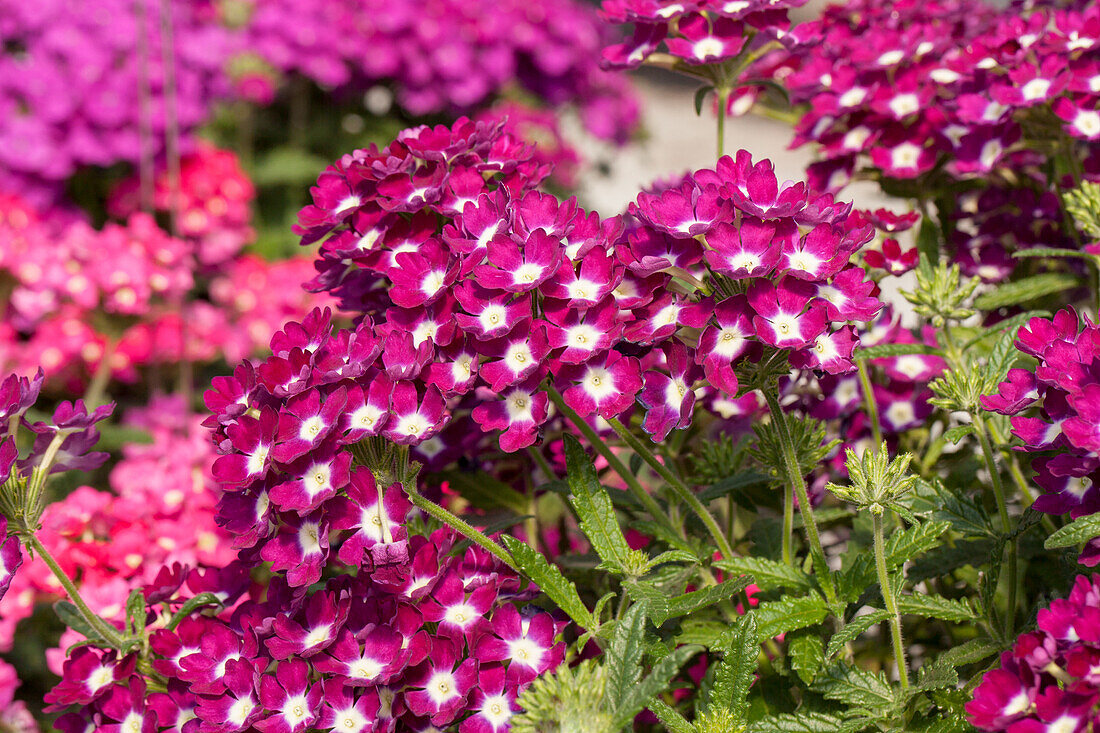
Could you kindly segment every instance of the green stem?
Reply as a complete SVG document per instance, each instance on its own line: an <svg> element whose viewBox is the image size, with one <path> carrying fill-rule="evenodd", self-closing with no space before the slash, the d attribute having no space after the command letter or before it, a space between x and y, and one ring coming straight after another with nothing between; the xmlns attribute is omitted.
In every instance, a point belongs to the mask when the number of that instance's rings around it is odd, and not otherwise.
<svg viewBox="0 0 1100 733"><path fill-rule="evenodd" d="M617 418L611 418L607 421L615 431L633 451L637 454L663 479L669 484L680 499L697 515L707 528L724 558L735 558L732 548L715 518L682 480L670 471L668 467L661 463L647 446L633 434Z"/></svg>
<svg viewBox="0 0 1100 733"><path fill-rule="evenodd" d="M784 492L783 515L783 531L781 545L781 558L783 563L792 567L794 563L793 552L794 512L794 495L793 488L788 486Z"/></svg>
<svg viewBox="0 0 1100 733"><path fill-rule="evenodd" d="M1026 501L1028 506L1034 503L1035 497L1024 476L1017 457L1015 451L1003 449L999 451L1002 459L1007 465L1009 474L1017 488ZM994 422L985 421L990 433L991 440L998 446L1005 446L1005 440ZM1040 522L1049 534L1053 534L1057 529L1050 515L1044 514Z"/></svg>
<svg viewBox="0 0 1100 733"><path fill-rule="evenodd" d="M39 517L41 513L41 506L45 485L49 475L49 471L68 434L64 432L58 432L48 445L42 456L40 463L32 469L31 476L28 482L25 505L22 507L24 520L28 531L32 532L36 530Z"/></svg>
<svg viewBox="0 0 1100 733"><path fill-rule="evenodd" d="M103 403L112 370L111 365L117 346L117 341L113 338L109 338L95 372L83 396L84 401L88 408L94 408Z"/></svg>
<svg viewBox="0 0 1100 733"><path fill-rule="evenodd" d="M481 547L508 566L517 573L521 572L507 552L485 534L443 507L427 499L418 493L414 486L402 482L402 487L412 504L434 518L456 530L457 532Z"/></svg>
<svg viewBox="0 0 1100 733"><path fill-rule="evenodd" d="M1010 529L1010 523L1004 489L991 444L987 427L981 414L975 413L972 415L987 470L990 475L1003 532L1007 535ZM1005 637L1012 637L1017 600L1018 572L1017 566L1018 548L1018 537L1014 537L1009 548L1008 567L1008 609L1005 621Z"/></svg>
<svg viewBox="0 0 1100 733"><path fill-rule="evenodd" d="M547 385L548 396L560 412L574 424L593 448L607 461L609 466L621 477L632 494L653 518L675 534L683 535L682 529L678 531L665 512L661 510L660 506L603 440L588 423L566 404L563 397L553 385Z"/></svg>
<svg viewBox="0 0 1100 733"><path fill-rule="evenodd" d="M777 397L771 390L762 390L768 403L770 412L780 439L787 476L798 499L799 507L815 567L815 572L819 574L822 586L830 602L835 601L836 593L828 566L802 472L799 466L785 416Z"/></svg>
<svg viewBox="0 0 1100 733"><path fill-rule="evenodd" d="M871 383L866 359L858 358L856 360L865 410L869 418L874 442L872 447L872 451L878 451L883 443L882 433L879 413L877 403Z"/></svg>
<svg viewBox="0 0 1100 733"><path fill-rule="evenodd" d="M28 532L21 537L32 551L38 555L49 568L66 592L84 619L107 643L116 648L121 648L125 640L117 629L92 611L84 600L73 582L45 547L32 532Z"/></svg>
<svg viewBox="0 0 1100 733"><path fill-rule="evenodd" d="M874 544L874 549L877 574L886 609L890 616L891 633L896 663L903 691L909 688L909 678L901 626L901 618L891 586L885 558L883 523L882 514L873 514Z"/></svg>

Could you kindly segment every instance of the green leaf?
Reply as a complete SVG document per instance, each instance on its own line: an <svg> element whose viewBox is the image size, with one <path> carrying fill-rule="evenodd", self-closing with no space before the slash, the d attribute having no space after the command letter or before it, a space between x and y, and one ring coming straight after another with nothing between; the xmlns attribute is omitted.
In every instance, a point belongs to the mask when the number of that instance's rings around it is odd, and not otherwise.
<svg viewBox="0 0 1100 733"><path fill-rule="evenodd" d="M71 602L62 600L55 603L53 607L57 615L63 624L81 634L91 641L106 644L101 635L84 619L76 606Z"/></svg>
<svg viewBox="0 0 1100 733"><path fill-rule="evenodd" d="M567 434L563 436L567 467L567 478L571 494L571 501L577 513L582 529L601 559L620 572L625 571L629 564L630 549L623 535L609 495L600 483L592 461L574 436Z"/></svg>
<svg viewBox="0 0 1100 733"><path fill-rule="evenodd" d="M673 637L675 644L698 644L711 649L724 648L728 642L729 638L730 627L727 623L711 620L693 618L689 617L681 622L681 632Z"/></svg>
<svg viewBox="0 0 1100 733"><path fill-rule="evenodd" d="M856 602L867 588L876 582L876 571L869 552L861 552L848 556L852 558L851 564L841 570L838 579L838 593L841 599L848 603Z"/></svg>
<svg viewBox="0 0 1100 733"><path fill-rule="evenodd" d="M944 439L954 444L958 444L964 437L975 433L975 427L971 424L966 424L953 427L944 433Z"/></svg>
<svg viewBox="0 0 1100 733"><path fill-rule="evenodd" d="M689 659L703 650L697 646L680 646L657 662L649 673L640 683L632 685L627 689L625 696L621 698L615 708L612 730L617 730L627 725L659 694L667 689L672 679Z"/></svg>
<svg viewBox="0 0 1100 733"><path fill-rule="evenodd" d="M1080 280L1074 275L1062 273L1042 273L1027 278L1002 284L994 290L978 296L974 301L974 307L988 311L1007 306L1015 306L1050 294L1059 293L1077 286Z"/></svg>
<svg viewBox="0 0 1100 733"><path fill-rule="evenodd" d="M824 599L815 592L806 596L786 598L775 601L762 602L754 611L758 628L758 637L761 641L792 631L819 623L824 619L828 612L828 608Z"/></svg>
<svg viewBox="0 0 1100 733"><path fill-rule="evenodd" d="M991 537L995 535L989 515L983 507L973 499L961 492L956 493L948 489L937 479L932 482L918 480L918 486L912 507L914 511L931 513L933 519L949 522L953 530L967 536L976 537Z"/></svg>
<svg viewBox="0 0 1100 733"><path fill-rule="evenodd" d="M131 635L140 637L144 636L146 624L146 604L144 594L140 588L135 588L130 594L127 601L127 623Z"/></svg>
<svg viewBox="0 0 1100 733"><path fill-rule="evenodd" d="M806 685L811 684L824 663L824 645L820 635L815 631L807 632L803 631L791 635L788 639L788 649L791 659L791 666Z"/></svg>
<svg viewBox="0 0 1100 733"><path fill-rule="evenodd" d="M221 599L213 593L209 592L203 592L187 600L176 612L169 621L166 628L171 631L175 629L183 620L189 616L197 609L203 606L214 605L222 605Z"/></svg>
<svg viewBox="0 0 1100 733"><path fill-rule="evenodd" d="M885 549L887 565L891 568L896 567L936 546L941 535L949 529L950 525L948 521L930 521L909 528L904 531L891 534L887 539Z"/></svg>
<svg viewBox="0 0 1100 733"><path fill-rule="evenodd" d="M543 555L511 535L502 535L502 541L518 567L560 608L575 622L583 628L590 629L598 625L598 620L594 620L580 597L575 584L564 577L558 567L550 563Z"/></svg>
<svg viewBox="0 0 1100 733"><path fill-rule="evenodd" d="M607 693L611 698L611 708L617 711L641 677L641 663L644 652L645 616L643 604L636 603L626 611L616 624L610 645L605 654L605 666L607 674Z"/></svg>
<svg viewBox="0 0 1100 733"><path fill-rule="evenodd" d="M694 96L694 108L697 116L701 116L704 102L708 93L715 91L713 86L708 85L702 87L697 90Z"/></svg>
<svg viewBox="0 0 1100 733"><path fill-rule="evenodd" d="M919 254L918 266L930 274L932 266L939 265L939 257L941 234L939 227L930 216L926 215L922 219L921 225L918 231L916 244Z"/></svg>
<svg viewBox="0 0 1100 733"><path fill-rule="evenodd" d="M862 721L844 720L834 715L816 712L801 712L797 714L783 714L769 717L750 723L745 733L855 733L865 728L866 724Z"/></svg>
<svg viewBox="0 0 1100 733"><path fill-rule="evenodd" d="M936 660L937 664L945 664L956 667L974 663L984 660L1002 651L1001 646L988 639L973 639L960 645L951 648L941 654Z"/></svg>
<svg viewBox="0 0 1100 733"><path fill-rule="evenodd" d="M678 563L689 563L695 565L699 564L699 558L692 553L682 550L669 550L661 553L647 561L645 568L646 573L663 564Z"/></svg>
<svg viewBox="0 0 1100 733"><path fill-rule="evenodd" d="M751 576L754 583L763 590L788 589L807 591L813 587L813 581L807 573L791 565L765 558L748 556L720 560L715 563L716 567L731 573Z"/></svg>
<svg viewBox="0 0 1100 733"><path fill-rule="evenodd" d="M714 683L710 691L707 702L707 709L728 709L738 718L744 720L748 710L748 694L754 679L760 652L759 631L756 624L755 611L740 617L735 625L727 634L728 638L722 658L717 667Z"/></svg>
<svg viewBox="0 0 1100 733"><path fill-rule="evenodd" d="M962 349L964 353L983 340L989 337L1003 332L1010 329L1014 332L1033 318L1038 317L1050 317L1049 311L1043 310L1031 310L1016 315L999 322L986 329L981 329L978 334L964 343Z"/></svg>
<svg viewBox="0 0 1100 733"><path fill-rule="evenodd" d="M825 658L830 659L839 654L846 644L855 640L872 627L889 619L891 614L884 610L877 609L869 613L858 616L848 623L839 631L831 637L825 652Z"/></svg>
<svg viewBox="0 0 1100 733"><path fill-rule="evenodd" d="M745 589L750 582L751 578L734 578L715 585L674 597L668 597L651 582L627 579L623 584L629 595L645 605L648 614L656 626L660 626L668 620L686 615L719 602L726 600Z"/></svg>
<svg viewBox="0 0 1100 733"><path fill-rule="evenodd" d="M977 618L978 614L967 600L948 599L938 595L902 595L897 600L899 613L920 616L954 622L960 622Z"/></svg>
<svg viewBox="0 0 1100 733"><path fill-rule="evenodd" d="M1070 249L1056 248L1035 247L1014 252L1011 257L1016 258L1045 257L1057 258L1060 257L1089 259L1094 256L1084 251Z"/></svg>
<svg viewBox="0 0 1100 733"><path fill-rule="evenodd" d="M657 697L653 697L646 707L656 716L670 733L695 733L695 727L689 722L676 710Z"/></svg>
<svg viewBox="0 0 1100 733"><path fill-rule="evenodd" d="M830 668L810 687L828 699L854 706L859 706L881 711L894 707L896 701L893 689L884 675L859 668L842 664L837 664Z"/></svg>
<svg viewBox="0 0 1100 733"><path fill-rule="evenodd" d="M957 540L954 546L944 544L935 548L914 561L907 569L906 576L911 582L915 583L934 578L938 578L968 564L978 569L988 561L994 545L992 539L984 538L976 540Z"/></svg>
<svg viewBox="0 0 1100 733"><path fill-rule="evenodd" d="M937 660L936 663L924 665L918 672L917 680L911 689L910 694L931 690L947 688L953 688L958 685L959 677L954 667Z"/></svg>
<svg viewBox="0 0 1100 733"><path fill-rule="evenodd" d="M712 484L698 493L698 498L705 503L749 486L754 486L768 483L775 480L766 474L754 471L743 471Z"/></svg>
<svg viewBox="0 0 1100 733"><path fill-rule="evenodd" d="M276 148L258 160L250 174L254 185L264 187L278 185L309 185L316 179L317 171L328 165L328 161L298 148L288 146Z"/></svg>
<svg viewBox="0 0 1100 733"><path fill-rule="evenodd" d="M942 350L920 343L893 343L878 345L859 349L854 355L860 359L870 360L879 358L894 357L909 355L937 355L942 354Z"/></svg>
<svg viewBox="0 0 1100 733"><path fill-rule="evenodd" d="M483 471L472 472L455 470L441 473L440 477L448 481L448 485L455 490L475 507L489 510L503 508L520 515L527 514L530 510L528 498L510 486Z"/></svg>
<svg viewBox="0 0 1100 733"><path fill-rule="evenodd" d="M757 86L774 92L782 98L786 107L791 107L791 101L789 92L786 87L772 79L762 78L755 78L739 82L735 88L740 88Z"/></svg>
<svg viewBox="0 0 1100 733"><path fill-rule="evenodd" d="M1093 514L1082 517L1059 529L1049 536L1044 543L1045 549L1055 549L1069 547L1074 547L1095 537L1100 536L1100 514Z"/></svg>

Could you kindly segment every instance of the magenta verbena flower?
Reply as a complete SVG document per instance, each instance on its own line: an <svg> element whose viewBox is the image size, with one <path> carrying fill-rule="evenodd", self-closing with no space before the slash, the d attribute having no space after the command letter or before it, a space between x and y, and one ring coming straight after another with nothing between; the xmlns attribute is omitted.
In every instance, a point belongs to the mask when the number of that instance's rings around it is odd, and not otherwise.
<svg viewBox="0 0 1100 733"><path fill-rule="evenodd" d="M1100 656L1100 576L1077 576L1069 598L1055 600L1038 612L1036 630L1020 636L1011 650L1002 653L1000 667L985 674L966 707L971 724L983 731L1006 731L1010 733L1037 733L1051 731L1082 731L1100 722L1095 709L1097 690L1100 679L1095 672Z"/></svg>

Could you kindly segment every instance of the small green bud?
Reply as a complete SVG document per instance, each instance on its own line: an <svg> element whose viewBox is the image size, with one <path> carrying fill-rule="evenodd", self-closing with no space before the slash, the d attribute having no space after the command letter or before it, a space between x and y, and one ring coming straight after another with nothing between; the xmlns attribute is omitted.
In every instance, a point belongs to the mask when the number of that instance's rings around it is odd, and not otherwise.
<svg viewBox="0 0 1100 733"><path fill-rule="evenodd" d="M848 487L830 483L825 487L840 499L869 510L873 515L880 516L888 509L898 506L901 499L915 487L917 477L907 474L912 458L911 454L903 454L891 460L885 442L878 451L866 450L860 457L850 448L846 450L846 464L851 483Z"/></svg>

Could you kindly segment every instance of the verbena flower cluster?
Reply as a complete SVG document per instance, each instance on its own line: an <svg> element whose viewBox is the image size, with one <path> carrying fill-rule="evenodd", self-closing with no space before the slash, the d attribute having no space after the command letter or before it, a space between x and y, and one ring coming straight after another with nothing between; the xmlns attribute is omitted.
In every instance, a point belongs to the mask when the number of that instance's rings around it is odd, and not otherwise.
<svg viewBox="0 0 1100 733"><path fill-rule="evenodd" d="M1100 608L1100 576L1077 576L1068 598L1055 600L1038 612L1036 630L1020 636L1011 650L1002 653L1000 667L985 674L966 707L971 723L980 730L1022 733L1088 730L1100 722L1095 706L1098 691L1095 671L1100 654L1096 629L1097 613Z"/></svg>
<svg viewBox="0 0 1100 733"><path fill-rule="evenodd" d="M1095 485L1100 476L1100 384L1097 380L1095 363L1100 354L1100 327L1087 320L1083 322L1076 311L1067 308L1050 319L1034 318L1018 332L1017 349L1037 360L1034 369L1015 368L1009 371L1007 380L999 385L998 394L982 398L984 408L1011 416L1013 434L1023 442L1022 450L1043 454L1031 460L1035 482L1043 491L1032 506L1038 511L1077 518L1100 511L1100 489ZM1080 562L1090 567L1100 563L1100 538L1094 538L1085 547Z"/></svg>
<svg viewBox="0 0 1100 733"><path fill-rule="evenodd" d="M400 443L419 443L439 433L453 410L468 408L484 432L500 433L501 448L510 452L533 444L550 415L545 380L563 394L564 403L584 417L614 418L632 409L636 397L646 411L645 428L656 440L691 423L696 381L706 375L708 399L732 400L740 392L734 365L778 352L798 365L834 373L848 371L856 341L848 321L873 319L881 306L861 268L849 266L849 257L872 237L873 227L849 220L850 206L826 197L808 197L803 184L779 184L769 161L753 162L745 151L658 193L643 193L631 208L632 223L603 219L531 188L545 175L525 150L496 128L461 120L453 127L405 131L389 148L358 151L324 172L313 191L314 203L299 215L305 243L324 238L315 286L339 296L342 308L365 315L352 344L361 351L355 377L370 406L367 430ZM321 379L307 357L286 353L276 369L256 375L268 394L292 394ZM235 446L243 457L272 439L249 438Z"/></svg>

